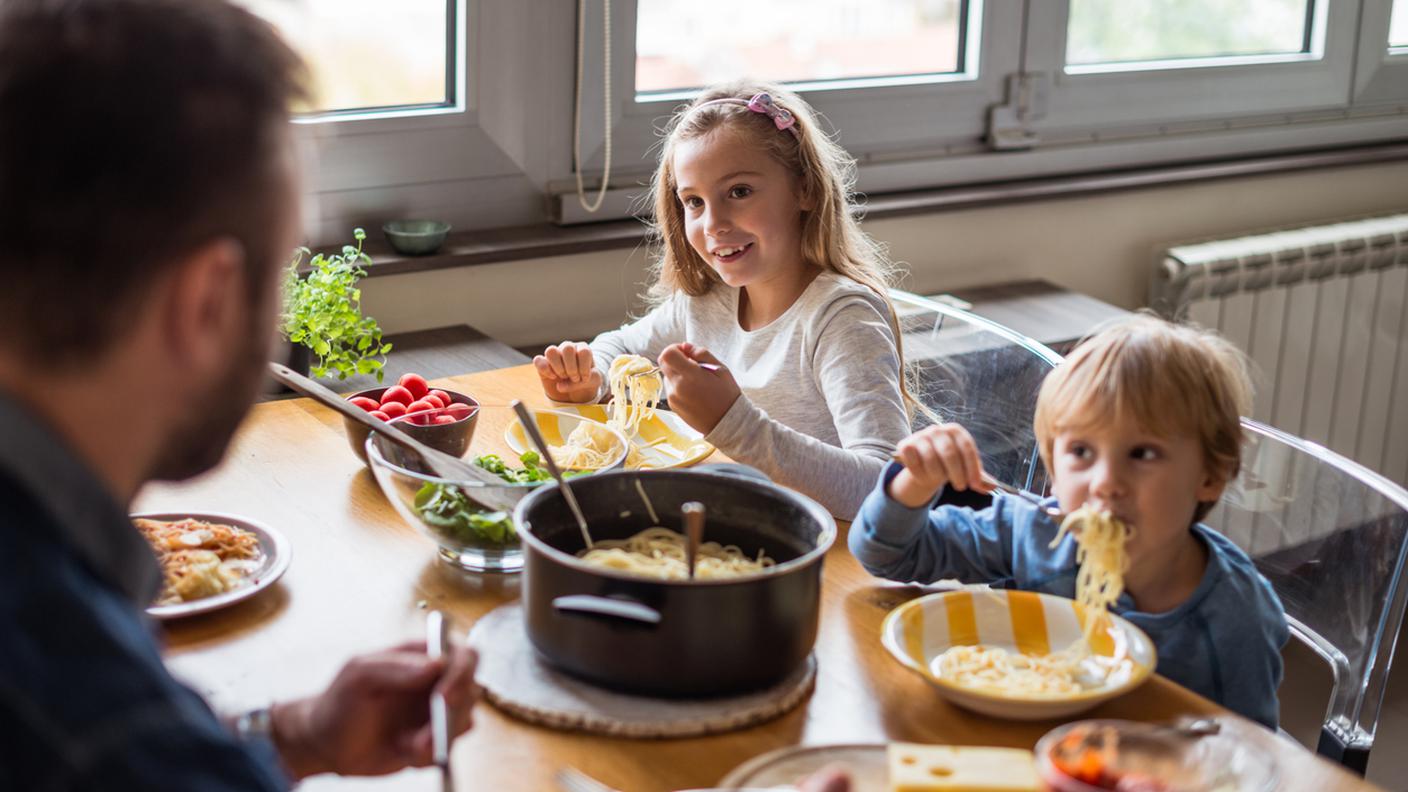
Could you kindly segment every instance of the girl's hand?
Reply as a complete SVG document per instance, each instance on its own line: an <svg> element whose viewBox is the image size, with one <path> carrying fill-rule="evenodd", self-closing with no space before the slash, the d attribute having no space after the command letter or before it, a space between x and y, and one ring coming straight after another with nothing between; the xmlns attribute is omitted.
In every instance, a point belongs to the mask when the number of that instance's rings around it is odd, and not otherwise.
<svg viewBox="0 0 1408 792"><path fill-rule="evenodd" d="M711 432L741 394L741 390L730 372L706 349L686 342L667 346L659 356L659 363L669 388L669 404L671 409L693 428L706 435ZM700 367L698 363L709 363L721 366L718 371L711 372Z"/></svg>
<svg viewBox="0 0 1408 792"><path fill-rule="evenodd" d="M545 394L554 401L581 403L593 402L599 399L604 378L600 371L596 369L593 355L588 343L564 341L560 344L547 347L542 355L536 356L533 362L542 383Z"/></svg>
<svg viewBox="0 0 1408 792"><path fill-rule="evenodd" d="M901 441L894 456L904 467L892 480L889 486L889 496L910 508L917 508L928 503L943 486L947 485L958 491L972 489L986 494L993 488L983 481L982 463L976 444L968 431L958 424L947 423L928 427Z"/></svg>

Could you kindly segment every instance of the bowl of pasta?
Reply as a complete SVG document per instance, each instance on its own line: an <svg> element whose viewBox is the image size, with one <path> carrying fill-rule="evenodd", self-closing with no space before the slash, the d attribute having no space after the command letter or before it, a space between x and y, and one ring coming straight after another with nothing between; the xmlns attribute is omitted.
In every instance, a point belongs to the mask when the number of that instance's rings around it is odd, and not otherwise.
<svg viewBox="0 0 1408 792"><path fill-rule="evenodd" d="M776 684L804 664L815 643L819 620L822 559L837 537L834 519L816 502L768 481L736 473L707 470L631 471L606 472L569 483L588 525L585 533L573 517L560 489L553 484L530 494L514 510L525 552L523 604L526 633L541 657L559 669L596 685L635 694L665 697L705 697L740 693ZM705 517L693 578L689 578L683 523L687 504L703 504Z"/></svg>
<svg viewBox="0 0 1408 792"><path fill-rule="evenodd" d="M1091 619L1092 610L1071 599L1036 592L969 588L924 596L900 605L888 614L882 625L882 643L896 660L931 683L949 702L987 715L1016 720L1041 720L1075 715L1137 687L1150 676L1157 664L1157 653L1149 636L1127 620L1107 612Z"/></svg>
<svg viewBox="0 0 1408 792"><path fill-rule="evenodd" d="M498 478L497 482L482 480L450 480L434 475L417 455L373 431L365 441L365 454L373 476L397 513L436 543L439 557L450 566L469 572L517 572L523 567L523 550L513 517L514 506L533 490L552 480L541 457L534 451L516 452L504 442L504 429L517 419L510 408L488 405L477 409L476 418L485 427L469 435L461 455ZM607 438L601 444L608 450L600 468L586 463L562 464L570 459L553 455L568 476L580 477L622 465L626 454L626 440L605 425L596 424L588 429ZM412 420L435 420L437 409L410 414L390 421L394 426ZM448 413L452 406L439 410Z"/></svg>

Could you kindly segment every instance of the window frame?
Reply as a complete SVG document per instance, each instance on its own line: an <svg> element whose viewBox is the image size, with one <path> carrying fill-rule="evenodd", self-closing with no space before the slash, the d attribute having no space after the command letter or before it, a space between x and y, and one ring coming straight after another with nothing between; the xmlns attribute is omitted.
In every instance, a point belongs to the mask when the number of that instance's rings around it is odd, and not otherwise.
<svg viewBox="0 0 1408 792"><path fill-rule="evenodd" d="M1002 100L1005 75L1017 68L1022 0L968 0L968 21L959 28L965 33L963 72L954 75L838 80L801 84L804 98L824 117L828 128L837 132L842 145L861 161L941 151L982 137L987 107ZM614 115L612 185L620 185L647 177L653 169L653 151L658 142L657 130L686 99L666 98L637 103L635 85L636 3L631 0L614 0L611 50L628 55L613 57L611 73ZM601 15L589 13L586 35L582 123L583 172L592 183L599 183L604 161L604 147L601 88L589 76L603 72ZM570 168L556 173L564 182L572 177ZM553 186L565 193L576 188L562 183Z"/></svg>
<svg viewBox="0 0 1408 792"><path fill-rule="evenodd" d="M1354 88L1354 100L1356 104L1389 103L1408 101L1408 46L1389 47L1389 38L1393 0L1362 0L1363 6L1360 29L1359 49Z"/></svg>

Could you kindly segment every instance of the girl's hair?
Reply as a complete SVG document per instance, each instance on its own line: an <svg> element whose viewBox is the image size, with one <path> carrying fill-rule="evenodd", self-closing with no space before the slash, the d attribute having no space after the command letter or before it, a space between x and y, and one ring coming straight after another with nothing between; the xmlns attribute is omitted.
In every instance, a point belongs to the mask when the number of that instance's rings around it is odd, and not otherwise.
<svg viewBox="0 0 1408 792"><path fill-rule="evenodd" d="M651 229L661 251L653 264L655 278L648 295L654 305L680 290L691 296L702 296L722 281L689 244L673 166L674 153L679 143L701 137L725 126L744 134L792 174L801 204L812 208L802 212L801 255L804 265L843 275L868 287L886 303L901 370L905 371L901 328L888 290L897 272L884 247L862 231L855 210L855 160L820 128L815 111L793 92L771 83L738 82L706 88L689 104L680 108L665 128L658 166L650 186L655 218ZM796 120L789 130L780 130L770 115L750 110L745 104L759 93L769 94L777 108L787 111ZM906 375L901 381L902 394L908 408L928 412L912 397ZM722 99L734 99L738 102L706 104Z"/></svg>
<svg viewBox="0 0 1408 792"><path fill-rule="evenodd" d="M1219 334L1190 324L1175 324L1150 314L1141 314L1105 325L1084 341L1045 379L1037 399L1034 427L1043 460L1050 474L1055 434L1065 430L1078 430L1105 420L1131 418L1146 430L1162 436L1189 433L1200 442L1205 470L1230 482L1240 470L1243 434L1239 417L1251 411L1252 390L1246 355ZM1194 518L1200 521L1215 504L1201 503Z"/></svg>

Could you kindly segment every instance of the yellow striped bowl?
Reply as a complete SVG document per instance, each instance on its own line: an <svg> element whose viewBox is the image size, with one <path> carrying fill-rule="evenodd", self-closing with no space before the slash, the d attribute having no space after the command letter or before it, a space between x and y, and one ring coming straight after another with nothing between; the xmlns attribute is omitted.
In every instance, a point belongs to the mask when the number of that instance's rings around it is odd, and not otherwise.
<svg viewBox="0 0 1408 792"><path fill-rule="evenodd" d="M568 436L583 422L600 424L609 431L615 442L609 461L601 470L610 470L623 467L627 454L627 445L620 432L606 425L604 421L595 421L576 412L564 411L531 410L544 441L550 446L560 446L566 444ZM535 448L527 436L521 423L515 418L506 429L504 436L506 444L518 455Z"/></svg>
<svg viewBox="0 0 1408 792"><path fill-rule="evenodd" d="M1068 647L1083 635L1084 609L1073 600L1041 593L1011 590L966 589L929 595L907 602L889 613L882 626L882 643L900 663L924 677L950 702L987 715L1016 720L1037 720L1064 717L1082 712L1138 686L1151 674L1157 663L1156 649L1146 633L1120 617L1110 613L1110 630L1094 639L1093 653L1108 656L1122 654L1132 660L1132 671L1100 687L1068 695L1025 696L963 686L938 675L933 662L951 646L979 645L1041 655Z"/></svg>
<svg viewBox="0 0 1408 792"><path fill-rule="evenodd" d="M640 452L639 463L626 466L631 469L665 469L691 466L703 460L715 450L714 446L703 440L703 436L675 414L660 408L640 425L638 436L628 439ZM573 404L554 402L555 408L550 414L561 416L558 420L566 424L573 415L600 423L608 423L608 412L605 404ZM523 434L522 427L515 422L506 432L505 440L517 453L530 447L530 443ZM539 422L542 427L545 420L540 417ZM571 425L563 434L570 433Z"/></svg>

